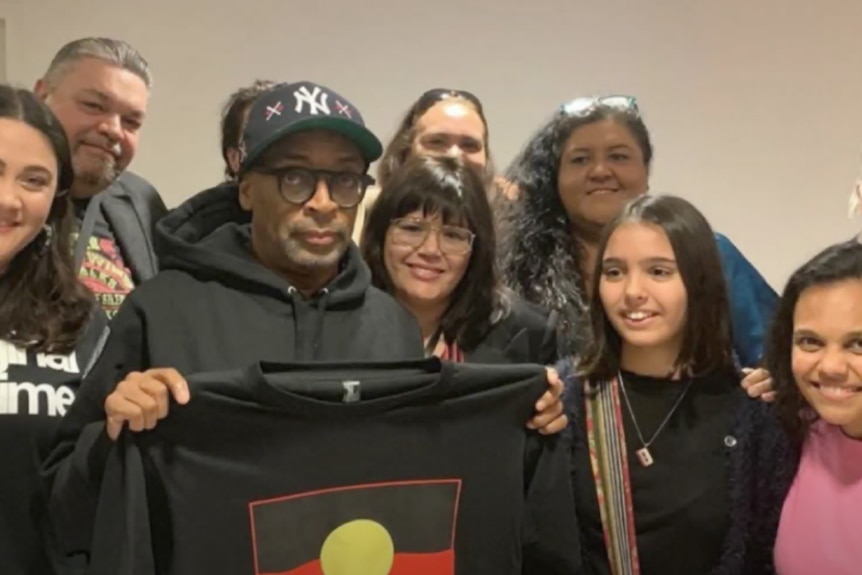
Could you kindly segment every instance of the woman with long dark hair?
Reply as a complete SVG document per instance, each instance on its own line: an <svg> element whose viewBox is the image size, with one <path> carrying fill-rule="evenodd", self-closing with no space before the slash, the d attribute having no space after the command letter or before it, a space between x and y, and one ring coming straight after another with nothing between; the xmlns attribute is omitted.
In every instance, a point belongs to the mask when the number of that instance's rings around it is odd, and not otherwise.
<svg viewBox="0 0 862 575"><path fill-rule="evenodd" d="M828 248L800 267L789 279L779 303L767 347L767 366L776 384L778 413L801 455L792 486L783 506L775 551L776 567L780 575L806 575L813 573L836 575L856 575L862 564L862 550L857 539L862 515L862 245L853 240Z"/></svg>
<svg viewBox="0 0 862 575"><path fill-rule="evenodd" d="M458 358L471 361L552 364L557 357L553 319L539 308L521 300L500 284L495 265L495 238L494 219L485 190L485 182L479 173L455 157L417 157L409 160L387 179L387 184L370 214L362 244L363 254L372 272L373 283L393 296L413 313L420 325L429 352L449 359Z"/></svg>
<svg viewBox="0 0 862 575"><path fill-rule="evenodd" d="M0 484L0 573L38 575L53 573L51 536L44 498L39 486L39 464L55 427L75 398L78 380L93 353L105 319L87 288L77 280L71 260L72 215L68 193L73 180L70 150L62 127L54 116L32 93L0 84L0 456L3 462Z"/></svg>
<svg viewBox="0 0 862 575"><path fill-rule="evenodd" d="M495 237L494 220L486 193L486 181L477 170L458 157L417 156L408 160L386 180L387 185L371 211L362 241L363 256L372 273L372 284L393 296L415 316L425 341L427 353L449 360L482 363L534 363L551 366L556 359L555 316L521 300L500 285L495 266ZM562 407L557 394L560 384L557 374L551 371L548 382L553 387L537 404L537 413L528 425L545 433L558 433L566 427L566 417L559 417Z"/></svg>
<svg viewBox="0 0 862 575"><path fill-rule="evenodd" d="M567 384L573 445L573 487L588 573L622 575L773 574L771 557L780 508L789 480L793 452L766 402L750 400L738 384L740 376L734 361L727 290L712 229L701 213L681 197L641 195L622 210L599 236L591 278L589 312L592 341L575 366L560 365Z"/></svg>

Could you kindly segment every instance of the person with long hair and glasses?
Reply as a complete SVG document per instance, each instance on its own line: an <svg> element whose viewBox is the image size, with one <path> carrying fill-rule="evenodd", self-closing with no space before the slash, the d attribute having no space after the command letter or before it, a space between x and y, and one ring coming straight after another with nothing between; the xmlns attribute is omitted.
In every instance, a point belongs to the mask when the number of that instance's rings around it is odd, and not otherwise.
<svg viewBox="0 0 862 575"><path fill-rule="evenodd" d="M449 361L481 363L534 363L549 366L556 361L555 316L522 300L500 285L495 267L495 232L492 212L485 191L485 182L479 173L459 157L418 157L409 160L390 177L386 188L371 211L362 242L362 254L371 271L373 285L390 294L414 315L419 325L427 353ZM550 392L539 400L528 426L548 435L564 430L568 421L561 414L563 402L554 402ZM557 373L549 369L549 386L559 389L561 382Z"/></svg>
<svg viewBox="0 0 862 575"><path fill-rule="evenodd" d="M529 141L507 171L506 176L518 190L518 199L503 216L500 256L504 282L529 301L560 312L560 354L577 353L591 341L587 304L590 299L589 288L602 228L619 213L627 202L648 192L653 153L651 138L634 98L626 96L578 98L562 105ZM757 271L726 237L716 233L715 240L729 287L735 351L743 367L755 367L762 357L762 342L777 296ZM755 394L768 390L758 389Z"/></svg>
<svg viewBox="0 0 862 575"><path fill-rule="evenodd" d="M792 485L783 506L775 551L776 568L780 575L807 575L817 573L833 575L857 575L862 565L862 551L858 539L862 510L862 246L855 239L828 248L803 265L790 277L779 303L767 346L767 367L776 383L778 413L801 455Z"/></svg>
<svg viewBox="0 0 862 575"><path fill-rule="evenodd" d="M31 93L0 84L0 458L3 462L0 485L0 574L47 575L55 572L56 560L44 493L40 490L39 465L56 426L74 400L80 375L92 356L106 319L90 291L78 279L72 264L71 231L74 224L69 195L74 176L69 146L62 126L50 110Z"/></svg>
<svg viewBox="0 0 862 575"><path fill-rule="evenodd" d="M697 209L679 197L640 195L615 216L597 241L589 310L593 342L577 360L560 363L566 385L573 445L573 486L587 572L600 575L773 574L772 555L780 506L787 489L778 479L792 464L792 449L768 403L751 400L738 385L739 375L733 356L728 298L719 252L711 226Z"/></svg>
<svg viewBox="0 0 862 575"><path fill-rule="evenodd" d="M446 361L491 364L539 364L548 367L548 386L560 388L561 380L551 367L556 359L555 316L518 298L500 284L495 267L495 237L493 216L482 175L460 158L419 156L408 159L388 180L369 216L362 243L363 256L371 271L373 285L391 295L415 316L418 322L428 356L436 356ZM538 402L527 426L543 434L559 436L553 439L557 449L567 449L567 436L559 435L567 427L567 421L547 393ZM559 563L554 567L573 575L580 573L580 565ZM541 535L526 534L525 548L535 544L542 546ZM573 541L571 557L579 557L577 543ZM572 508L571 523L573 535L577 537ZM570 533L563 524L560 531Z"/></svg>
<svg viewBox="0 0 862 575"><path fill-rule="evenodd" d="M372 281L375 286L391 294L417 318L429 353L451 360L490 363L536 363L551 365L556 359L556 335L553 317L536 306L523 301L500 284L495 266L495 238L493 216L482 177L461 159L454 157L420 157L409 160L387 179L387 184L371 212L362 243L363 255L372 272Z"/></svg>

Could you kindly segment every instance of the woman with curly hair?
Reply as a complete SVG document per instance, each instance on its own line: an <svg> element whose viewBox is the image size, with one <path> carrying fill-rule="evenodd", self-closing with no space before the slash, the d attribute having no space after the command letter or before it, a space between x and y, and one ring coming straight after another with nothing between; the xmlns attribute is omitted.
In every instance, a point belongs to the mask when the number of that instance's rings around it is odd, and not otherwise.
<svg viewBox="0 0 862 575"><path fill-rule="evenodd" d="M106 320L90 291L80 282L73 269L71 242L73 215L68 191L74 178L69 147L62 126L46 106L31 93L0 84L0 461L0 574L53 574L56 566L45 496L39 486L39 467L55 428L74 400L80 375L90 360Z"/></svg>
<svg viewBox="0 0 862 575"><path fill-rule="evenodd" d="M859 573L862 557L858 537L862 505L862 245L853 240L826 249L796 271L789 280L779 303L767 346L767 365L776 383L777 394L776 407L780 417L801 451L801 458L789 493L783 506L775 550L776 567L779 575L807 575L813 573L848 575Z"/></svg>
<svg viewBox="0 0 862 575"><path fill-rule="evenodd" d="M598 238L603 227L620 212L627 202L647 192L653 150L649 132L632 97L610 96L597 98L580 98L563 105L527 144L507 172L507 177L518 190L520 196L503 217L500 253L504 281L528 300L560 313L559 338L561 356L580 352L591 340L586 308ZM762 354L762 339L777 296L756 270L726 237L715 234L730 289L735 353L743 365L752 366L758 363Z"/></svg>

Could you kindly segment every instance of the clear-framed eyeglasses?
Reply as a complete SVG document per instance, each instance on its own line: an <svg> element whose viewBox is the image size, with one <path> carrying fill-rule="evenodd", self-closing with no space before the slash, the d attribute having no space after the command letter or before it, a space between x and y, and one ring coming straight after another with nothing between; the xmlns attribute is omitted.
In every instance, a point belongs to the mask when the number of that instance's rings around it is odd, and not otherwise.
<svg viewBox="0 0 862 575"><path fill-rule="evenodd" d="M396 244L413 248L419 248L426 242L432 232L437 234L437 244L442 253L448 255L465 255L471 251L475 237L474 233L468 229L460 226L448 225L437 225L427 220L415 218L398 218L391 221L390 234L392 242Z"/></svg>

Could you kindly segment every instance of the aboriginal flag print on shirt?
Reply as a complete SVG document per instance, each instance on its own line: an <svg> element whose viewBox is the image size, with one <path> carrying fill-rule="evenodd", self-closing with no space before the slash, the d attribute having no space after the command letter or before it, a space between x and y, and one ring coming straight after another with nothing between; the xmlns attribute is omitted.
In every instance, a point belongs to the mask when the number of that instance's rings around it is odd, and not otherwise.
<svg viewBox="0 0 862 575"><path fill-rule="evenodd" d="M136 434L125 430L112 446L103 474L88 575L569 575L580 574L580 550L565 438L528 431L525 424L548 385L543 366L486 366L450 363L431 358L410 362L330 364L256 364L244 370L186 375L193 400L173 407L153 430Z"/></svg>
<svg viewBox="0 0 862 575"><path fill-rule="evenodd" d="M461 485L458 479L361 485L301 494L267 501L257 501L250 506L257 575L455 575L454 536L458 499Z"/></svg>

